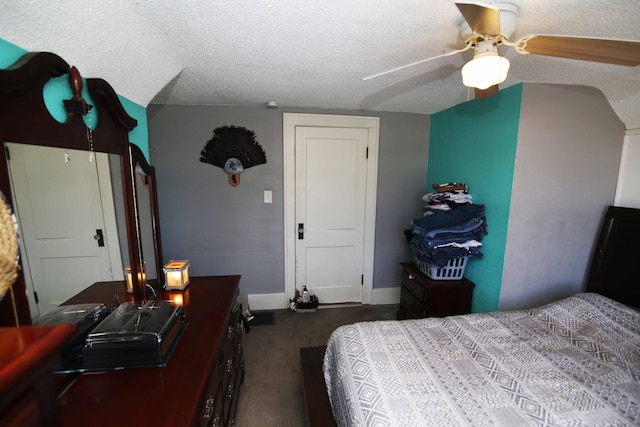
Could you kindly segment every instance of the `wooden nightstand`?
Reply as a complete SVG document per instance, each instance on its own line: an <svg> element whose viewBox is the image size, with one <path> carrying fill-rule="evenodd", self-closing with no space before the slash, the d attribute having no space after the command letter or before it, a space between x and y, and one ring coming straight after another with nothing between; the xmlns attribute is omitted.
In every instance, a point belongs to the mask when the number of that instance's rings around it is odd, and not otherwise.
<svg viewBox="0 0 640 427"><path fill-rule="evenodd" d="M402 319L432 317L443 317L453 315L470 313L474 283L464 278L462 280L452 281L433 280L423 273L412 263L401 263L402 270L400 307L397 313L397 318Z"/></svg>

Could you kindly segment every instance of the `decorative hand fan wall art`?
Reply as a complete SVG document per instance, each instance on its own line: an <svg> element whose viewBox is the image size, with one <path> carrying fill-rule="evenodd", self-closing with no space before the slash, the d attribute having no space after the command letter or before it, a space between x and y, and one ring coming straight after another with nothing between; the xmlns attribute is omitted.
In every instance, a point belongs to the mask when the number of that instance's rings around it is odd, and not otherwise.
<svg viewBox="0 0 640 427"><path fill-rule="evenodd" d="M255 139L255 133L243 127L233 126L224 126L213 129L213 137L206 144L201 152L200 161L214 165L223 168L228 175L229 183L234 187L238 186L240 182L240 175L244 170L253 166L266 163L266 155L262 147Z"/></svg>

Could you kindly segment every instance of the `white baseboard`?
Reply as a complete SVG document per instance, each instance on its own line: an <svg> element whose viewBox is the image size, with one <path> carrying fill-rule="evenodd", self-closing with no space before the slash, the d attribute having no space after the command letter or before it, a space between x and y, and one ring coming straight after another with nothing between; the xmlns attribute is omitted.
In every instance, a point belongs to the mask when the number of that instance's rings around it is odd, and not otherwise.
<svg viewBox="0 0 640 427"><path fill-rule="evenodd" d="M374 288L373 291L371 305L393 304L399 304L400 300L400 287L388 287L386 288Z"/></svg>
<svg viewBox="0 0 640 427"><path fill-rule="evenodd" d="M265 310L282 309L287 308L285 305L285 298L284 293L277 293L273 294L248 294L248 301L250 310Z"/></svg>
<svg viewBox="0 0 640 427"><path fill-rule="evenodd" d="M284 293L276 293L272 294L248 294L248 301L250 310L266 310L283 309L288 308L285 304ZM400 301L400 287L391 287L389 288L374 288L373 291L371 305L391 304L398 304Z"/></svg>

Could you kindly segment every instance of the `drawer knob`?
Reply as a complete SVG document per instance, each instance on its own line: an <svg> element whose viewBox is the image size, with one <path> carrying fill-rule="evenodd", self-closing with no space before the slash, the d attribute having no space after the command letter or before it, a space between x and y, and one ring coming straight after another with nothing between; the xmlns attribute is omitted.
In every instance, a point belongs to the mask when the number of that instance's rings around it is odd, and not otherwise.
<svg viewBox="0 0 640 427"><path fill-rule="evenodd" d="M410 280L415 280L415 277L413 275L409 274L408 277Z"/></svg>
<svg viewBox="0 0 640 427"><path fill-rule="evenodd" d="M234 390L233 384L229 384L228 387L227 393L227 397L228 399L232 399L233 397L233 388Z"/></svg>
<svg viewBox="0 0 640 427"><path fill-rule="evenodd" d="M211 396L210 396L206 399L205 404L203 416L203 419L208 420L210 420L213 414L215 399Z"/></svg>

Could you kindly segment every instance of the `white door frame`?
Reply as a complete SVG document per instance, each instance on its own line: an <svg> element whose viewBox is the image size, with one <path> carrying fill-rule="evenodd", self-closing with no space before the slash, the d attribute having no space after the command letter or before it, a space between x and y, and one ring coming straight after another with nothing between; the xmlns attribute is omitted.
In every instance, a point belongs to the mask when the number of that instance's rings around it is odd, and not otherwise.
<svg viewBox="0 0 640 427"><path fill-rule="evenodd" d="M379 117L313 114L283 113L284 204L284 220L285 246L284 250L285 278L285 295L284 306L288 307L289 301L295 294L295 251L297 234L295 208L295 131L297 126L317 127L365 128L369 130L367 178L366 190L364 236L364 273L362 295L362 304L371 304L373 284L375 229L379 134Z"/></svg>

